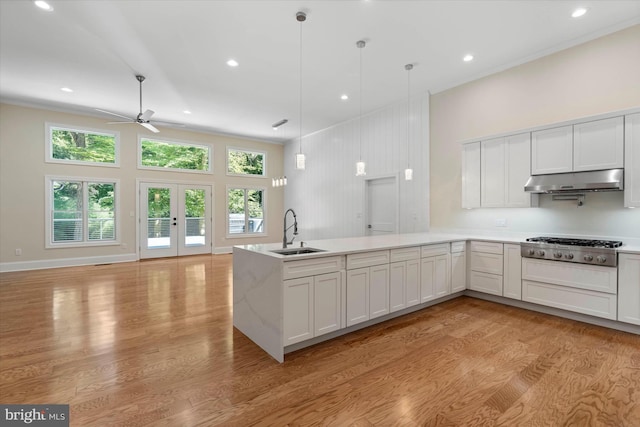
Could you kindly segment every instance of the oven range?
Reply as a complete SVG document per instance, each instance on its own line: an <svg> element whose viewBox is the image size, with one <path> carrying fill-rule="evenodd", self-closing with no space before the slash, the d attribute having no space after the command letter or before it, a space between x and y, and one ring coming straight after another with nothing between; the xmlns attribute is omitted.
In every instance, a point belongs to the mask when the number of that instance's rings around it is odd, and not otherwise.
<svg viewBox="0 0 640 427"><path fill-rule="evenodd" d="M615 267L617 263L616 249L624 244L620 241L581 239L558 238L552 237L535 237L526 239L526 242L521 243L521 256L528 258L544 259L567 262Z"/></svg>

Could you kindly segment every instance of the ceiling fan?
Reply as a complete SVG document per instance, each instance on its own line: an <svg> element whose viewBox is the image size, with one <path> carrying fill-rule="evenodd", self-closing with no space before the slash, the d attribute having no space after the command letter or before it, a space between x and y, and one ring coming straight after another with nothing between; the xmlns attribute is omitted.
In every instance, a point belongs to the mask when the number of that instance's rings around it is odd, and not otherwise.
<svg viewBox="0 0 640 427"><path fill-rule="evenodd" d="M108 122L108 124L136 123L155 133L160 132L153 124L159 125L178 126L183 127L183 124L157 121L151 122L150 119L153 115L155 111L147 109L143 113L142 108L142 84L145 79L144 75L136 75L136 78L139 82L140 87L139 91L140 95L140 107L139 114L134 118L127 117L119 114L104 110L96 109L97 111L125 119L127 121L122 121Z"/></svg>

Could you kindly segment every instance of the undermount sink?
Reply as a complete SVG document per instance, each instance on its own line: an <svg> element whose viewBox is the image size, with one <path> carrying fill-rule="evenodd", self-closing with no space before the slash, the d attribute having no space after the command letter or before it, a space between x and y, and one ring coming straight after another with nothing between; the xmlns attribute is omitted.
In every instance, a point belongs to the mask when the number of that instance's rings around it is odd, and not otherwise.
<svg viewBox="0 0 640 427"><path fill-rule="evenodd" d="M289 248L285 249L273 250L270 252L276 253L282 255L292 255L305 254L321 252L325 252L325 250L307 247L303 247L301 248Z"/></svg>

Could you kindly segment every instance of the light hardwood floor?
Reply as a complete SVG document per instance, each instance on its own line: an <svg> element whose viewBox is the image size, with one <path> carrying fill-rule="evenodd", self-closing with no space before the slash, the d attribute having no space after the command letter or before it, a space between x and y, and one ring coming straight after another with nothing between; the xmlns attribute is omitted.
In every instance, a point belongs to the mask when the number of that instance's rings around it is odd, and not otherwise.
<svg viewBox="0 0 640 427"><path fill-rule="evenodd" d="M232 326L232 255L173 258L132 263L0 274L0 403L70 403L71 426L243 426L254 425L415 426L640 426L640 336L633 335L480 300L463 297L287 355L285 364L278 364Z"/></svg>

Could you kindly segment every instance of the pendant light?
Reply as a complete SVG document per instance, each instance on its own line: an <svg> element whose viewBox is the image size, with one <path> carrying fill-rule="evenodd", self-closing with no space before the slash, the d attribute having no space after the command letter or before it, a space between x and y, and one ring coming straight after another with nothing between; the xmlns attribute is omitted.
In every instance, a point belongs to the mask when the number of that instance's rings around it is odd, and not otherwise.
<svg viewBox="0 0 640 427"><path fill-rule="evenodd" d="M300 40L299 47L300 51L299 58L299 104L299 152L295 156L295 165L296 169L301 170L305 170L305 156L302 152L302 91L303 87L302 78L302 24L306 19L306 15L303 11L296 12L296 19L300 24Z"/></svg>
<svg viewBox="0 0 640 427"><path fill-rule="evenodd" d="M360 50L360 86L359 90L360 94L360 115L359 124L360 128L359 135L359 160L356 164L356 176L362 176L366 175L366 167L365 162L362 161L362 135L363 131L362 127L362 97L363 99L362 90L362 50L366 45L365 41L361 40L356 43L356 45Z"/></svg>
<svg viewBox="0 0 640 427"><path fill-rule="evenodd" d="M405 64L405 70L407 70L407 91L408 95L407 102L407 167L404 172L405 172L405 180L410 182L413 178L413 171L410 166L410 118L411 105L410 90L410 72L413 68L413 64Z"/></svg>

